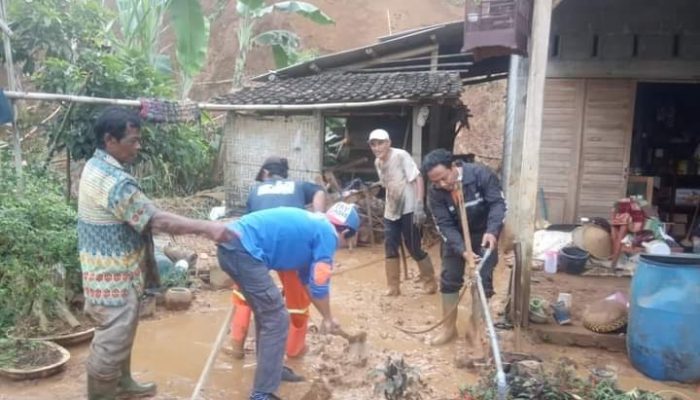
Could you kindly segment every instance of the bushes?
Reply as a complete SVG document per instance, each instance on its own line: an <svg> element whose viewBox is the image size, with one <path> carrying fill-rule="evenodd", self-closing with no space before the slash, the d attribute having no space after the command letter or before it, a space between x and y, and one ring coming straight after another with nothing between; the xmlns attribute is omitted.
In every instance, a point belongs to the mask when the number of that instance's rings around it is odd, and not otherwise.
<svg viewBox="0 0 700 400"><path fill-rule="evenodd" d="M25 190L18 193L14 171L7 161L7 155L0 154L3 158L0 162L0 261L0 328L8 328L20 317L36 314L42 309L46 316L54 313L53 304L63 301L68 293L82 292L77 245L77 233L76 229L77 215L73 206L66 204L58 182L50 176L34 170L24 169Z"/></svg>

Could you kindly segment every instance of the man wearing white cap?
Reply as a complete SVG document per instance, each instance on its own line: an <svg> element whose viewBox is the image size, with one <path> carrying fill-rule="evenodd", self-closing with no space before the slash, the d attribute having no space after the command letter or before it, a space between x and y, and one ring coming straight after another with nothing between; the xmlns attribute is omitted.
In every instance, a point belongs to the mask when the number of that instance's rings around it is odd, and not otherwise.
<svg viewBox="0 0 700 400"><path fill-rule="evenodd" d="M418 264L420 274L419 278L423 286L423 293L432 294L436 292L437 288L432 261L427 253L422 249L420 227L426 219L423 200L424 190L424 183L417 166L408 152L404 150L391 147L391 140L387 131L382 129L375 129L370 134L368 141L370 147L376 158L375 163L380 182L386 191L384 218L385 232L385 249L386 259L385 264L388 289L387 296L400 296L400 270L399 249L402 238L411 255Z"/></svg>

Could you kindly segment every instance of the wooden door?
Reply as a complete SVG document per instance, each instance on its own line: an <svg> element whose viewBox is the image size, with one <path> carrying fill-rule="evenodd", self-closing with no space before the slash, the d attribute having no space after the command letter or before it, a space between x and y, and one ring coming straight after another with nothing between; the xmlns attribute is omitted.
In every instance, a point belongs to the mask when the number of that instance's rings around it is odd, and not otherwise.
<svg viewBox="0 0 700 400"><path fill-rule="evenodd" d="M547 79L545 87L540 154L539 179L539 187L543 189L547 213L547 219L552 223L560 223L573 222L576 212L577 188L582 123L583 105L585 94L585 79ZM538 197L538 216L543 217L540 211L542 204Z"/></svg>
<svg viewBox="0 0 700 400"><path fill-rule="evenodd" d="M577 217L599 217L610 218L610 211L615 200L625 196L627 183L627 171L629 163L636 87L636 82L631 80L604 80L586 80L586 92L584 102L578 194Z"/></svg>

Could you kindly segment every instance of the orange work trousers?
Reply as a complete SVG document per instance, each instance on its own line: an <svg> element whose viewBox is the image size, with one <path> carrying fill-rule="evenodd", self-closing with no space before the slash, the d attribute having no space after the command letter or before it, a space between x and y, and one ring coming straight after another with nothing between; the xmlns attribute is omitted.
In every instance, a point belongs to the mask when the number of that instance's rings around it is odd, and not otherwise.
<svg viewBox="0 0 700 400"><path fill-rule="evenodd" d="M286 353L288 357L298 357L304 354L305 348L305 339L308 326L310 299L304 286L300 280L296 270L288 271L277 271L283 287L283 294L290 317L290 322L289 331L286 348ZM245 340L249 328L252 311L241 292L235 287L233 293L232 299L234 306L234 314L231 323L231 336L232 340L240 343Z"/></svg>

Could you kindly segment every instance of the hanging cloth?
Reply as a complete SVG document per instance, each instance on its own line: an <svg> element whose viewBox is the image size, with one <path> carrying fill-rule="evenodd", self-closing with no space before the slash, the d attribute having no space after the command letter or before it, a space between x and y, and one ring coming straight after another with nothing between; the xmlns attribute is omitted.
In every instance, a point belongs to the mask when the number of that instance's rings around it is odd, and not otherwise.
<svg viewBox="0 0 700 400"><path fill-rule="evenodd" d="M182 102L168 101L164 101L152 99L140 99L141 107L140 116L147 121L158 123L174 123L200 121L201 113L197 103L188 101Z"/></svg>

